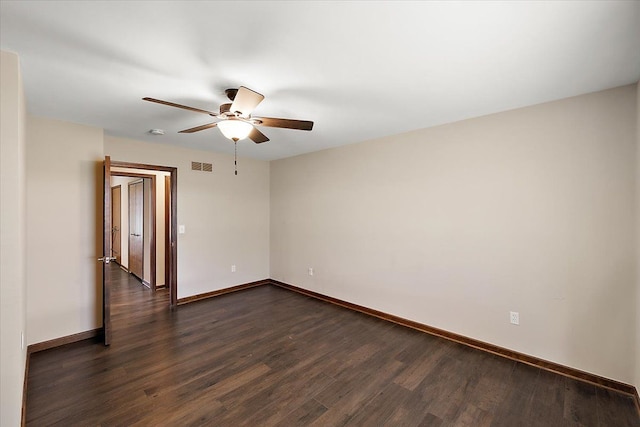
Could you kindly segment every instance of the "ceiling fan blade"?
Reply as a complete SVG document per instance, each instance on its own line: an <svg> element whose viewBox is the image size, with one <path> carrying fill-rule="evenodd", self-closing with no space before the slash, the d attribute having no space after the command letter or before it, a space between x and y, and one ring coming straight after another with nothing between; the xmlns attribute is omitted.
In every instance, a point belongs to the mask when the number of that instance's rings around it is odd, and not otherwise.
<svg viewBox="0 0 640 427"><path fill-rule="evenodd" d="M261 117L254 117L254 119L260 121L259 125L270 127L293 129L311 131L313 127L314 123L312 121L308 121L288 119L277 118Z"/></svg>
<svg viewBox="0 0 640 427"><path fill-rule="evenodd" d="M196 108L183 105L170 102L152 98L148 97L144 97L146 98L142 98L143 100L156 103L179 108L191 111L196 112L202 113L214 116L218 115L217 114L212 112Z"/></svg>
<svg viewBox="0 0 640 427"><path fill-rule="evenodd" d="M269 138L256 128L254 127L248 137L257 144L269 141Z"/></svg>
<svg viewBox="0 0 640 427"><path fill-rule="evenodd" d="M233 113L237 112L244 117L248 117L251 113L256 107L264 98L264 96L241 85L236 94L230 109Z"/></svg>
<svg viewBox="0 0 640 427"><path fill-rule="evenodd" d="M179 131L179 133L192 133L207 129L212 128L217 126L217 122L213 122L215 123L210 123L187 129Z"/></svg>

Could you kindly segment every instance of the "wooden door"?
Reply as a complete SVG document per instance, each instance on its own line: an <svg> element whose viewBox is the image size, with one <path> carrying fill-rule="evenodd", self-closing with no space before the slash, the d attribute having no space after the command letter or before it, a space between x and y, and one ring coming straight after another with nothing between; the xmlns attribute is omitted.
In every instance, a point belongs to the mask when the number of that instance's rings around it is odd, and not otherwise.
<svg viewBox="0 0 640 427"><path fill-rule="evenodd" d="M141 181L135 183L129 184L129 271L143 281L143 261L144 247L143 243L144 197L144 189L143 182Z"/></svg>
<svg viewBox="0 0 640 427"><path fill-rule="evenodd" d="M115 257L118 264L121 264L121 186L119 185L111 188L111 193L112 207L111 211L112 223L112 231L111 235L112 239L112 257Z"/></svg>
<svg viewBox="0 0 640 427"><path fill-rule="evenodd" d="M110 264L111 246L111 181L110 177L111 173L111 166L110 157L106 155L103 165L104 174L103 181L103 255L100 259L103 263L103 275L102 279L103 297L102 301L103 315L103 336L105 345L109 345L111 340L110 296L111 281L112 281Z"/></svg>
<svg viewBox="0 0 640 427"><path fill-rule="evenodd" d="M165 225L165 259L164 270L165 276L164 278L166 287L170 288L171 275L170 274L171 252L171 192L170 177L165 175L165 204L164 208L165 218L164 217Z"/></svg>

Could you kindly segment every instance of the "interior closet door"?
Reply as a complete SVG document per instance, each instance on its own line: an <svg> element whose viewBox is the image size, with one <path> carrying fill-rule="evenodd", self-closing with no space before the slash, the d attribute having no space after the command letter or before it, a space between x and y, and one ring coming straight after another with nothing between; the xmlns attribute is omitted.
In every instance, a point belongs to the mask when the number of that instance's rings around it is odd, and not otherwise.
<svg viewBox="0 0 640 427"><path fill-rule="evenodd" d="M129 184L129 271L143 281L143 255L144 251L143 240L144 192L143 181Z"/></svg>

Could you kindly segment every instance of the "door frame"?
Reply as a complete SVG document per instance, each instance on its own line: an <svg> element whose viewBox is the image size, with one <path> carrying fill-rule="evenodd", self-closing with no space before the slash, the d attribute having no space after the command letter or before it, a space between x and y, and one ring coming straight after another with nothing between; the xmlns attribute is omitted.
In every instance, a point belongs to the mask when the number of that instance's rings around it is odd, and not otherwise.
<svg viewBox="0 0 640 427"><path fill-rule="evenodd" d="M157 165L117 161L111 161L111 168L137 169L142 170L169 172L170 176L170 234L169 241L170 245L166 250L169 254L169 262L165 264L165 270L168 270L169 281L165 284L169 289L169 305L171 309L177 308L177 206L177 168ZM139 172L130 172L131 176L137 176L144 175L145 178L149 177L153 177L152 188L152 206L155 211L155 175L140 174ZM111 173L116 176L130 176L125 174L129 172L126 172L116 171ZM155 221L151 228L155 243ZM152 255L155 260L155 244L152 244L151 250L153 251ZM155 268L152 268L152 278L156 276Z"/></svg>

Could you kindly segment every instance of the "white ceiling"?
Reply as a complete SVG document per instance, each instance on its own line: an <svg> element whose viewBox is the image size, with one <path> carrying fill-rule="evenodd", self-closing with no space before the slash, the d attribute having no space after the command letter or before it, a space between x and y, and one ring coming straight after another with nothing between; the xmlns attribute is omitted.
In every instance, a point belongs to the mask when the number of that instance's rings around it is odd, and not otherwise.
<svg viewBox="0 0 640 427"><path fill-rule="evenodd" d="M214 128L193 134L176 134L180 130L213 121L209 116L141 101L142 96L153 97L214 111L226 100L223 89L244 85L267 96L253 115L314 120L313 132L260 128L272 141L258 146L249 140L239 142L239 155L263 159L276 159L633 83L640 79L640 1L428 2L371 1L345 2L72 1L4 1L0 2L0 48L19 53L29 113L104 128L107 134L201 149L233 153L233 145ZM163 128L167 135L158 137L147 134L150 128Z"/></svg>

